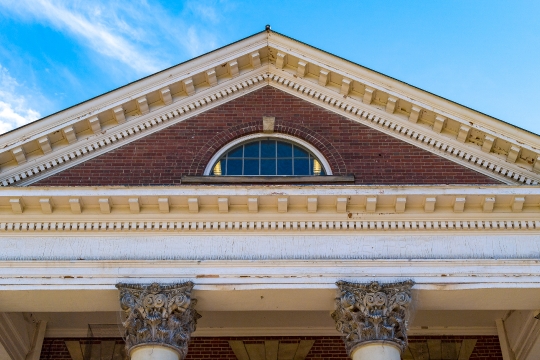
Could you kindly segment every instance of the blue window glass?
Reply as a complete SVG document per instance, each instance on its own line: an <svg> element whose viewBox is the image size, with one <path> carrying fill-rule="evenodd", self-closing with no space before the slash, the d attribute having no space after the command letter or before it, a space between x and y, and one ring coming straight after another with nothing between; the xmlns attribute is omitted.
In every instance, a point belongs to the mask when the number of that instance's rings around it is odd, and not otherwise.
<svg viewBox="0 0 540 360"><path fill-rule="evenodd" d="M242 175L259 175L259 159L245 159L244 162L244 174Z"/></svg>
<svg viewBox="0 0 540 360"><path fill-rule="evenodd" d="M287 141L271 139L266 139L262 140L254 140L238 145L227 152L214 164L211 175L218 176L312 176L326 175L320 161L306 149L302 147Z"/></svg>
<svg viewBox="0 0 540 360"><path fill-rule="evenodd" d="M292 168L292 159L278 159L277 162L277 175L293 175Z"/></svg>
<svg viewBox="0 0 540 360"><path fill-rule="evenodd" d="M260 175L269 176L277 175L276 174L276 160L274 159L261 159L261 171Z"/></svg>
<svg viewBox="0 0 540 360"><path fill-rule="evenodd" d="M243 155L243 146L239 146L241 147L236 148L229 152L227 156L230 158L241 158Z"/></svg>
<svg viewBox="0 0 540 360"><path fill-rule="evenodd" d="M296 146L294 146L294 156L295 158L300 157L308 158L309 156L308 152Z"/></svg>
<svg viewBox="0 0 540 360"><path fill-rule="evenodd" d="M261 157L264 158L275 158L276 156L276 141L272 140L268 141L269 140L265 141L261 141Z"/></svg>
<svg viewBox="0 0 540 360"><path fill-rule="evenodd" d="M308 158L302 159L304 158L295 158L294 161L294 175L301 176L305 176L310 175L309 160Z"/></svg>
<svg viewBox="0 0 540 360"><path fill-rule="evenodd" d="M292 149L293 145L289 143L282 142L278 142L277 147L277 157L282 157L291 158L292 156Z"/></svg>
<svg viewBox="0 0 540 360"><path fill-rule="evenodd" d="M252 142L254 143L249 143L244 145L244 157L247 158L259 158L259 142Z"/></svg>
<svg viewBox="0 0 540 360"><path fill-rule="evenodd" d="M228 159L227 162L227 171L226 175L242 175L242 160L240 159Z"/></svg>

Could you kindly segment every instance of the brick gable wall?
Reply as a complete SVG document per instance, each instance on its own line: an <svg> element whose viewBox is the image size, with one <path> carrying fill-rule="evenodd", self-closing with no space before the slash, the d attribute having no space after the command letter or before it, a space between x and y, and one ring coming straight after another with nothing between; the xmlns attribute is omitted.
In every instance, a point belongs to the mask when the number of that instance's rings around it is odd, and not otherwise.
<svg viewBox="0 0 540 360"><path fill-rule="evenodd" d="M266 340L277 340L296 343L302 340L315 340L314 344L307 356L305 360L345 360L349 359L346 353L343 342L339 336L315 337L306 336L308 337L270 337L266 338L256 337L194 337L191 342L186 360L222 359L223 360L236 360L234 353L230 347L228 341L231 340L241 340L250 343L262 343ZM476 345L471 355L470 360L502 360L502 355L498 338L497 336L413 336L409 338L410 343L420 342L424 342L429 339L439 339L445 342L460 342L464 339L477 339ZM80 340L76 339L68 339L46 338L44 342L41 355L40 360L72 360L65 344L65 340ZM92 340L93 344L100 341ZM117 343L123 342L119 339ZM80 339L86 342L87 339Z"/></svg>
<svg viewBox="0 0 540 360"><path fill-rule="evenodd" d="M274 88L267 86L189 119L37 182L35 186L56 185L66 186L129 185L178 185L182 175L202 175L206 165L214 153L230 141L248 134L262 132L262 116L276 116L276 132L292 135L307 141L319 149L329 162L335 175L355 174L357 184L498 184L498 181L373 129L355 122Z"/></svg>

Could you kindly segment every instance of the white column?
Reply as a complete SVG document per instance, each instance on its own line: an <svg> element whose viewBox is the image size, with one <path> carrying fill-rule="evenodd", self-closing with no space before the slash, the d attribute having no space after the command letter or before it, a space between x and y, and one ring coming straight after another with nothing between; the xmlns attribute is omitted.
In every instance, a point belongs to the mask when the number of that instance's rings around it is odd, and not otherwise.
<svg viewBox="0 0 540 360"><path fill-rule="evenodd" d="M131 360L180 360L180 353L172 348L158 345L146 345L134 348L131 352Z"/></svg>
<svg viewBox="0 0 540 360"><path fill-rule="evenodd" d="M410 281L386 284L380 284L376 281L366 284L362 284L340 281L336 283L339 289L336 301L336 310L331 314L336 323L336 329L342 333L346 348L350 357L354 360L400 360L402 351L408 346L407 330L408 324L409 307L411 300L411 289L414 283Z"/></svg>
<svg viewBox="0 0 540 360"><path fill-rule="evenodd" d="M182 360L186 357L191 334L195 330L197 319L201 317L194 308L196 300L190 298L193 285L192 281L178 284L164 285L154 283L150 285L132 284L117 284L116 286L120 291L120 303L126 319L123 323L125 329L126 351L131 360Z"/></svg>
<svg viewBox="0 0 540 360"><path fill-rule="evenodd" d="M356 348L352 351L351 356L352 360L401 360L401 349L395 345L388 343L378 342L376 343L367 343Z"/></svg>

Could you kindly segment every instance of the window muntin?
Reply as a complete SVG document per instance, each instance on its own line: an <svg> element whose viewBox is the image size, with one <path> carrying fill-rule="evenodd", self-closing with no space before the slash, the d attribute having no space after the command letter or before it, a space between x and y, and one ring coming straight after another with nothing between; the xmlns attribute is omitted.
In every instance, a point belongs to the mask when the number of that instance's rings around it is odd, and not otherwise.
<svg viewBox="0 0 540 360"><path fill-rule="evenodd" d="M289 142L270 138L246 142L233 148L221 156L219 160L215 163L210 174L214 176L313 176L326 175L325 171L319 159L306 149L296 144Z"/></svg>

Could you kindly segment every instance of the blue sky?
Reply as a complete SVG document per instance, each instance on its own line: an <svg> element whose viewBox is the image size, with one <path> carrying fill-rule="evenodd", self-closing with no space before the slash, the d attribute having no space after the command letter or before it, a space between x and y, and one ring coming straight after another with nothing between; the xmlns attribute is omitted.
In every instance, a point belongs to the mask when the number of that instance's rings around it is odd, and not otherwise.
<svg viewBox="0 0 540 360"><path fill-rule="evenodd" d="M207 1L109 0L67 1L45 0L0 0L0 133L53 113L160 70L263 30L266 23L274 30L533 132L540 134L540 0L411 1Z"/></svg>

